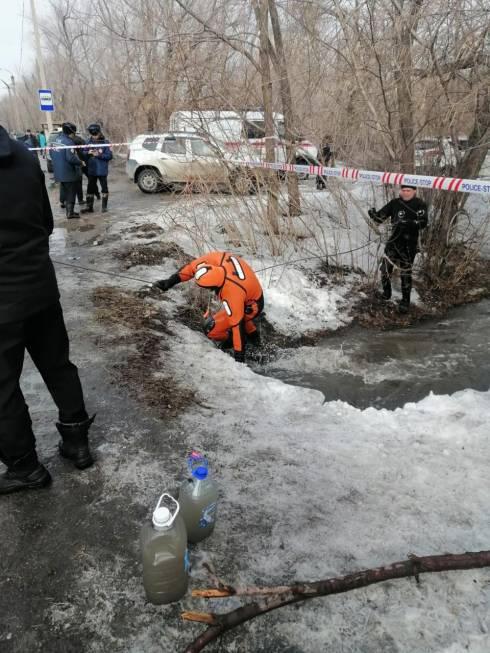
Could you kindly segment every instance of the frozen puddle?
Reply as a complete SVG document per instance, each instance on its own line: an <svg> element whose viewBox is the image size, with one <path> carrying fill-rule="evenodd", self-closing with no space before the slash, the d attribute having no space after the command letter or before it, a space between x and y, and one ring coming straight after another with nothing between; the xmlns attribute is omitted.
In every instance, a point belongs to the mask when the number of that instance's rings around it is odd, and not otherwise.
<svg viewBox="0 0 490 653"><path fill-rule="evenodd" d="M321 341L316 347L305 347L285 351L283 356L269 364L253 367L257 372L280 379L288 383L312 388L322 391L327 401L340 399L360 408L373 407L391 409L423 398L432 391L436 394L448 394L467 388L486 391L490 386L490 299L480 303L454 309L444 320L424 323L410 328L385 332L354 328Z"/></svg>

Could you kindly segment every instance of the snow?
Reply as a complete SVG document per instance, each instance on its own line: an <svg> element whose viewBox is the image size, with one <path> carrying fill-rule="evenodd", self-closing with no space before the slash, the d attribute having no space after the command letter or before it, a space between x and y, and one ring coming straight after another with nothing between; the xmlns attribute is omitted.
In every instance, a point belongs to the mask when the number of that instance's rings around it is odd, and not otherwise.
<svg viewBox="0 0 490 653"><path fill-rule="evenodd" d="M269 285L265 286L261 274L259 277L265 289L264 294L267 318L276 330L286 335L299 336L307 330L314 332L324 330L334 330L345 324L348 320L344 310L350 305L346 299L346 295L349 289L348 285L328 289L315 287L315 282L310 279L300 270L287 267L280 267L275 270L268 281Z"/></svg>
<svg viewBox="0 0 490 653"><path fill-rule="evenodd" d="M164 360L181 379L192 380L202 402L212 408L184 415L182 421L190 446L206 449L223 491L216 534L201 547L210 552L216 569L236 585L281 584L287 581L320 579L400 560L412 552L421 555L487 549L490 536L490 499L488 479L490 394L468 390L451 396L433 396L393 411L369 409L362 411L342 402L325 403L320 392L291 386L256 374L215 349L198 334L183 330ZM391 650L399 652L442 651L456 645L474 652L490 646L488 571L447 574L440 578L423 578L420 589L408 580L306 605L288 627L287 613L270 624L277 637L286 637L287 646L299 651L343 650L338 633L343 628L348 629L347 650ZM244 555L230 559L228 551L241 548Z"/></svg>
<svg viewBox="0 0 490 653"><path fill-rule="evenodd" d="M242 586L327 578L405 559L410 552L422 555L489 549L490 535L489 432L490 392L462 391L449 396L432 395L394 410L358 409L342 401L325 402L321 391L292 386L258 374L215 348L203 335L170 321L172 335L166 335L161 358L163 369L194 391L199 402L179 418L178 427L183 436L167 465L172 469L191 447L207 452L211 468L222 489L215 535L192 550L192 586L209 584L202 563L210 560L223 581ZM341 652L386 653L487 653L490 649L490 570L423 575L419 586L413 579L400 580L278 611L244 626L225 650L271 653ZM278 331L295 335L344 326L350 321L348 293L354 281L321 287L310 273L318 267L318 260L298 267L289 265L261 273L265 291L267 318ZM191 200L155 213L135 215L111 228L110 233L119 233L125 242L146 242L122 232L121 228L152 221L165 228L165 240L175 241L193 256L212 248L226 248L243 254L256 270L278 263L263 238L252 254L242 245L234 247L218 227L226 210L226 200L213 199L207 207ZM108 455L109 492L114 493L131 482L137 501L151 503L166 485L173 486L175 479L143 451L137 461L110 462L111 450L100 450ZM125 643L125 652L166 651L174 653L183 640L181 629L161 611L147 630ZM302 348L293 363L307 369L352 372L355 357L347 358L340 352ZM341 252L365 243L367 228L359 213L352 209L352 223L332 225L325 240ZM157 268L134 267L127 273L155 279L175 272L176 263L169 261ZM212 606L186 596L182 603L183 609L219 611L237 606L236 600ZM317 207L335 209L338 202L327 193L309 192L312 221ZM171 320L176 305L184 301L185 291L180 285L168 292L162 306ZM374 240L367 253L356 255L354 262L368 272L375 267L378 244ZM284 261L322 251L312 241L285 252ZM400 371L374 364L365 378L373 384ZM350 190L352 206L373 199L367 186ZM185 641L200 629L187 628ZM338 262L352 264L351 254ZM79 582L93 583L92 576ZM110 620L110 604L104 614Z"/></svg>

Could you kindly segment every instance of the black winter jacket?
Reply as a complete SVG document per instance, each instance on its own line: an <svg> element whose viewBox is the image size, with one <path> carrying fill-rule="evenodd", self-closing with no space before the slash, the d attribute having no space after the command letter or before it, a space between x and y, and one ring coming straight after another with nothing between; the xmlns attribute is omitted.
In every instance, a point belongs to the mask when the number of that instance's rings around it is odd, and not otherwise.
<svg viewBox="0 0 490 653"><path fill-rule="evenodd" d="M36 158L28 151L22 143L10 139L4 128L0 126L0 324L19 321L45 308L59 299L59 294L55 273L49 254L49 237L53 229L53 218L43 173Z"/></svg>
<svg viewBox="0 0 490 653"><path fill-rule="evenodd" d="M428 221L428 212L426 203L417 196L406 202L400 198L393 199L377 212L373 217L376 222L381 223L390 218L392 226L392 231L389 241L393 243L404 240L408 240L417 241L420 229L427 227Z"/></svg>

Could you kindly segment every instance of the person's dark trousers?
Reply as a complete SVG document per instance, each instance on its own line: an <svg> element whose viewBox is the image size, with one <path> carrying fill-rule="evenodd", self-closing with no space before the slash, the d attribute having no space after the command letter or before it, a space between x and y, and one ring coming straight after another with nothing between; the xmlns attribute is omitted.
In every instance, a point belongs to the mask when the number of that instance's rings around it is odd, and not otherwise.
<svg viewBox="0 0 490 653"><path fill-rule="evenodd" d="M76 197L77 188L78 180L67 182L60 182L63 189L64 196L65 200L66 210L67 217L78 217L78 214L74 214L74 208Z"/></svg>
<svg viewBox="0 0 490 653"><path fill-rule="evenodd" d="M327 178L318 175L316 178L316 186L317 190L321 190L327 188L326 179Z"/></svg>
<svg viewBox="0 0 490 653"><path fill-rule="evenodd" d="M83 185L82 178L80 175L80 177L76 184L76 196L79 204L83 203L84 202L83 191Z"/></svg>
<svg viewBox="0 0 490 653"><path fill-rule="evenodd" d="M79 204L83 202L83 192L82 177L76 182L76 191L75 196L78 200ZM63 184L61 182L60 187L60 204L63 209L65 207L66 199L66 194L65 189Z"/></svg>
<svg viewBox="0 0 490 653"><path fill-rule="evenodd" d="M69 359L69 342L60 304L57 302L47 308L21 321L4 324L0 324L0 458L9 468L14 467L19 470L19 463L25 461L26 472L34 468L38 461L35 452L35 442L28 410L19 382L23 366L25 351L27 350L40 373L59 411L59 421L65 424L72 424L82 422L88 419L77 368Z"/></svg>
<svg viewBox="0 0 490 653"><path fill-rule="evenodd" d="M384 299L389 300L392 294L391 279L392 272L394 267L391 261L390 262L387 258L383 258L380 268L381 274L381 280L383 291L383 295Z"/></svg>
<svg viewBox="0 0 490 653"><path fill-rule="evenodd" d="M97 180L100 184L102 194L108 194L108 189L107 176L97 176L89 175L88 180L89 178L87 190L87 194L96 195L98 191Z"/></svg>
<svg viewBox="0 0 490 653"><path fill-rule="evenodd" d="M107 209L108 199L108 191L107 176L97 176L89 175L89 180L87 190L87 197L92 197L97 194L98 190L97 182L101 183L100 184L102 196L102 210L104 213Z"/></svg>
<svg viewBox="0 0 490 653"><path fill-rule="evenodd" d="M380 267L383 292L385 299L391 298L391 277L395 263L400 268L400 272L402 296L402 302L408 306L410 303L410 299L412 284L412 268L416 253L416 242L409 241L396 249L387 248L385 253L386 257L383 260Z"/></svg>

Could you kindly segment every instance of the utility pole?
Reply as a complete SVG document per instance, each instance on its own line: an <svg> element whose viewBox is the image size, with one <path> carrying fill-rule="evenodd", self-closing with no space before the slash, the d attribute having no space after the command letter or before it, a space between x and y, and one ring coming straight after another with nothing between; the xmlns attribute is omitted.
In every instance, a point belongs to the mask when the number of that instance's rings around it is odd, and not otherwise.
<svg viewBox="0 0 490 653"><path fill-rule="evenodd" d="M0 70L4 70L5 72L9 73L10 77L11 85L7 84L4 80L1 80L8 90L10 105L11 103L12 121L12 128L17 132L21 132L21 127L19 115L19 111L18 100L16 90L16 85L15 78L12 72L5 68L0 68Z"/></svg>
<svg viewBox="0 0 490 653"><path fill-rule="evenodd" d="M0 83L1 81L7 89L8 93L9 101L8 106L9 108L7 116L8 116L8 125L9 131L12 131L14 127L13 128L12 114L13 116L12 107L12 100L11 87L7 82L2 79L0 79Z"/></svg>
<svg viewBox="0 0 490 653"><path fill-rule="evenodd" d="M40 77L43 89L47 89L47 83L46 76L42 54L39 30L34 0L31 0L31 12L34 30L35 41ZM46 117L46 121L48 125L48 131L49 133L53 131L51 112L45 112Z"/></svg>
<svg viewBox="0 0 490 653"><path fill-rule="evenodd" d="M15 130L20 133L21 127L19 113L18 99L17 95L15 78L13 74L11 74L11 82L13 98L14 113L15 119Z"/></svg>

